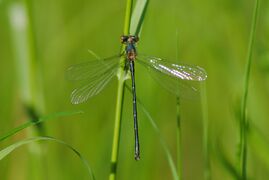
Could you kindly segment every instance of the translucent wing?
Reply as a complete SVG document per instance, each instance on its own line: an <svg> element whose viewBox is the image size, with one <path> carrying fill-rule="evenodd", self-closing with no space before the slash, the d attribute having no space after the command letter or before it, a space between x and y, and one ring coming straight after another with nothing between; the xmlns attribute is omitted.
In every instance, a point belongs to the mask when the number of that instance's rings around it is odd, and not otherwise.
<svg viewBox="0 0 269 180"><path fill-rule="evenodd" d="M77 65L71 66L71 67L67 69L67 77L69 80L78 81L82 82L82 86L74 90L73 91L71 95L71 101L73 104L77 104L82 103L89 99L89 98L98 94L110 81L116 74L120 65L119 62L119 57L121 56L115 56L101 60L97 60L79 64Z"/></svg>
<svg viewBox="0 0 269 180"><path fill-rule="evenodd" d="M119 65L119 59L120 55L117 55L103 59L91 61L86 62L71 66L67 69L66 74L68 80L73 81L77 81L94 78L102 74L107 71L107 70Z"/></svg>
<svg viewBox="0 0 269 180"><path fill-rule="evenodd" d="M137 62L141 64L146 67L149 71L152 77L162 86L170 92L174 94L178 95L181 97L185 97L190 98L194 97L198 94L199 90L199 82L205 80L207 77L205 70L197 66L196 66L181 64L180 65L172 63L163 59L155 57L145 56L139 55L137 58Z"/></svg>
<svg viewBox="0 0 269 180"><path fill-rule="evenodd" d="M200 81L204 81L207 77L205 70L200 67L196 66L182 64L180 65L172 63L160 58L141 55L137 58L142 64L146 64L145 65L153 68L158 71L167 75L175 77L183 80Z"/></svg>
<svg viewBox="0 0 269 180"><path fill-rule="evenodd" d="M108 83L114 76L117 72L116 68L112 70L108 71L102 75L94 79L87 84L81 87L74 90L71 95L71 101L73 104L77 104L82 103L89 99L89 98L98 94Z"/></svg>

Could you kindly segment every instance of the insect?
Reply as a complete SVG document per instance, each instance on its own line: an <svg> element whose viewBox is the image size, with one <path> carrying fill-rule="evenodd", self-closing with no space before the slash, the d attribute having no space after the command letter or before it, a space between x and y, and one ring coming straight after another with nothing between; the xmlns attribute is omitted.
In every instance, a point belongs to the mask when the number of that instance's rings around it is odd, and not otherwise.
<svg viewBox="0 0 269 180"><path fill-rule="evenodd" d="M172 93L182 96L187 92L191 92L191 96L199 91L197 88L189 82L195 82L204 81L207 77L205 70L197 66L179 64L175 64L160 58L137 54L136 48L136 44L139 40L138 36L131 35L125 36L121 36L121 43L125 45L125 50L122 54L98 60L90 61L69 67L67 70L67 78L70 80L82 82L82 86L73 90L71 97L71 102L74 104L82 103L100 92L110 81L113 77L117 75L119 68L123 66L126 72L130 70L132 82L133 104L134 131L135 135L135 160L140 160L140 151L138 131L137 110L135 76L135 62L137 62L148 69L151 75L164 87ZM122 57L126 58L124 64L120 64L120 58Z"/></svg>

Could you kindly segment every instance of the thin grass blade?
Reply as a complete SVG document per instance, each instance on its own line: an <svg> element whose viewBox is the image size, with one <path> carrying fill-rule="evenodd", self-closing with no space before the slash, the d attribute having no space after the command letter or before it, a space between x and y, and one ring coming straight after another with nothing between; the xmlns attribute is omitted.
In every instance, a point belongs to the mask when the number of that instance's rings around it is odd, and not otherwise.
<svg viewBox="0 0 269 180"><path fill-rule="evenodd" d="M266 167L269 171L269 158L268 154L269 150L269 142L268 138L264 135L262 133L259 129L252 124L249 126L247 136L248 134L248 138L249 146L251 150L254 154Z"/></svg>
<svg viewBox="0 0 269 180"><path fill-rule="evenodd" d="M242 102L241 117L241 124L240 129L241 127L240 134L240 166L242 177L243 179L247 179L247 140L246 129L248 124L246 112L247 112L247 104L249 87L250 75L251 68L252 62L252 57L255 37L258 18L259 6L260 1L256 0L252 18L251 32L250 33L248 48L247 57L246 67L246 71L244 83L243 96Z"/></svg>
<svg viewBox="0 0 269 180"><path fill-rule="evenodd" d="M14 128L8 132L1 136L0 137L0 142L14 135L24 129L28 127L33 126L42 122L43 122L54 119L61 117L63 117L75 115L83 113L82 111L75 111L71 112L59 112L47 115L47 116L42 117L37 120L30 120L23 124L15 128Z"/></svg>
<svg viewBox="0 0 269 180"><path fill-rule="evenodd" d="M135 7L133 11L131 19L130 32L133 35L139 35L141 31L143 22L145 17L145 13L148 5L149 0L137 0Z"/></svg>
<svg viewBox="0 0 269 180"><path fill-rule="evenodd" d="M229 174L233 176L233 178L238 180L241 179L242 179L240 174L237 168L236 167L227 156L224 152L223 149L223 147L218 143L217 143L214 150L211 151L216 153L214 153L215 156L219 161L226 171L230 173Z"/></svg>
<svg viewBox="0 0 269 180"><path fill-rule="evenodd" d="M17 142L5 148L0 151L0 160L1 160L15 150L23 145L24 145L39 141L52 141L57 143L60 144L65 145L63 146L69 149L78 156L81 161L86 169L87 169L88 174L90 178L94 180L95 179L94 176L93 172L89 164L85 158L81 155L82 154L70 145L63 141L52 137L43 137L42 136L38 137L28 138Z"/></svg>

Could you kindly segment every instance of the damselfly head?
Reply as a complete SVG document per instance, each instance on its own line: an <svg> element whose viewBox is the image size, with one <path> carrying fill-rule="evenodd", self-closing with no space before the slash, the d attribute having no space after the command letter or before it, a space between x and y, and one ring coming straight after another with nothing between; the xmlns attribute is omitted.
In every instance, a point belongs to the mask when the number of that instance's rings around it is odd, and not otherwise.
<svg viewBox="0 0 269 180"><path fill-rule="evenodd" d="M138 36L132 35L127 36L123 35L121 37L121 43L124 44L129 43L133 44L137 42L138 42L139 39Z"/></svg>

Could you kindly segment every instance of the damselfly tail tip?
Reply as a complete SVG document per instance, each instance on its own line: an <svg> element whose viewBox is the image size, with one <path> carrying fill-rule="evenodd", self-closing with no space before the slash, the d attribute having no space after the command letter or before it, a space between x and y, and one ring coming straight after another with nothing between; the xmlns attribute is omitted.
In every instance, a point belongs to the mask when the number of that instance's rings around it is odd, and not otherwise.
<svg viewBox="0 0 269 180"><path fill-rule="evenodd" d="M138 154L135 155L135 160L138 161L140 160L140 155Z"/></svg>

